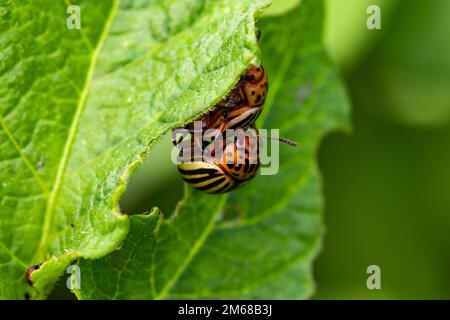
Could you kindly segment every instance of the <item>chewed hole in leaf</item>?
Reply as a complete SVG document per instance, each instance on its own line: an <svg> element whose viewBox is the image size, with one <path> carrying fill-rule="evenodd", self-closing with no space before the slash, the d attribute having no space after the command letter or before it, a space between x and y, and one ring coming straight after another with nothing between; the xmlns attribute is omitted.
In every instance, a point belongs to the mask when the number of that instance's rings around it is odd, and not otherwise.
<svg viewBox="0 0 450 320"><path fill-rule="evenodd" d="M59 278L48 297L49 300L76 300L76 295L69 290L68 291L67 285L68 277L71 275L67 274L66 274Z"/></svg>
<svg viewBox="0 0 450 320"><path fill-rule="evenodd" d="M153 207L157 207L163 212L165 217L168 217L174 210L177 203L183 196L183 185L178 173L176 165L171 160L172 145L169 133L158 142L154 145L149 154L135 172L131 176L127 188L120 201L120 211L127 214L141 214L146 212L150 212Z"/></svg>

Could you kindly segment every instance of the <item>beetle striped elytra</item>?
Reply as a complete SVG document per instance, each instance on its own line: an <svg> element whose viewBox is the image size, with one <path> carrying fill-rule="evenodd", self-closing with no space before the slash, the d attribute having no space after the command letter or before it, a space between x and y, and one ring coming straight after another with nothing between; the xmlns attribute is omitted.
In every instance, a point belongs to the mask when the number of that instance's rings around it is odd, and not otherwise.
<svg viewBox="0 0 450 320"><path fill-rule="evenodd" d="M197 120L187 124L183 128L188 132L189 139L179 141L173 140L174 144L181 148L179 159L181 159L178 168L182 178L196 189L210 193L223 193L231 191L248 182L255 176L260 165L259 152L259 133L256 128L255 123L263 108L268 88L267 76L262 66L250 65L230 92L209 111ZM249 129L255 131L248 136L243 135L244 139L237 139L227 140L227 132L231 129L236 131ZM211 137L214 143L205 143L204 136L210 129L214 132ZM295 143L279 138L275 139L293 146ZM217 140L223 141L217 145ZM189 153L183 153L188 148ZM254 141L249 143L249 139ZM189 152L194 151L193 155Z"/></svg>
<svg viewBox="0 0 450 320"><path fill-rule="evenodd" d="M207 146L202 148L202 153L182 153L180 157L181 163L177 166L182 178L196 189L209 193L223 193L231 191L243 185L252 179L256 174L259 167L259 160L258 147L259 141L257 132L255 128L254 131L248 130L244 131L230 139L224 140L218 144L213 142ZM188 142L193 146L198 143L194 138ZM194 150L193 147L190 151Z"/></svg>

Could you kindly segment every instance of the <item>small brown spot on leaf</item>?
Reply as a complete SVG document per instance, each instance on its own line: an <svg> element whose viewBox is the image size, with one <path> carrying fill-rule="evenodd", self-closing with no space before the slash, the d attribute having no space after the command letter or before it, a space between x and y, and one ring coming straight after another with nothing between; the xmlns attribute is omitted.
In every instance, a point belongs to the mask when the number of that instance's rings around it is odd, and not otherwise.
<svg viewBox="0 0 450 320"><path fill-rule="evenodd" d="M29 268L25 273L25 279L30 286L33 286L33 283L31 279L31 273L41 268L42 263L39 263Z"/></svg>

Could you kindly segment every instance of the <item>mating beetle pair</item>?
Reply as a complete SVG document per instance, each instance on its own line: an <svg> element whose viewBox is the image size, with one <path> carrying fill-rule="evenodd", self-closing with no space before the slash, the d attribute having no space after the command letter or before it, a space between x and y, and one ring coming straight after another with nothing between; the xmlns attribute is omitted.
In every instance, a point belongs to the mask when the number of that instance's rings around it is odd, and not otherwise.
<svg viewBox="0 0 450 320"><path fill-rule="evenodd" d="M259 159L259 135L254 123L263 109L268 89L268 83L267 76L262 66L250 65L237 83L225 97L220 101L208 112L198 119L184 126L191 135L190 140L184 142L190 146L201 150L202 154L183 154L183 149L180 153L181 163L178 164L178 169L182 178L196 189L209 193L225 193L233 190L251 180L256 174L260 164ZM208 129L215 129L221 139L219 144L223 152L217 158L217 143L206 145L202 140L194 137L197 129L195 125L197 120L201 123L200 131L203 135ZM224 138L228 129L241 129L245 130L250 128L255 129L246 131L246 136L242 137L235 136L231 139Z"/></svg>

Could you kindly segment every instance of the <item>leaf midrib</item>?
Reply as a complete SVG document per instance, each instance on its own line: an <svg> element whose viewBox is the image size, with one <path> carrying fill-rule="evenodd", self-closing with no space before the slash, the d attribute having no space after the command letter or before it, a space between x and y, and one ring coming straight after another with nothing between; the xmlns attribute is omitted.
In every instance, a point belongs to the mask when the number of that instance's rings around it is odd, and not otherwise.
<svg viewBox="0 0 450 320"><path fill-rule="evenodd" d="M199 293L181 292L171 292L170 298L175 299L217 299L217 297L225 298L230 297L236 296L243 295L250 293L257 287L271 279L274 279L288 270L297 263L306 262L308 258L314 255L316 248L320 243L316 241L311 249L300 253L294 256L280 268L280 267L275 268L272 272L267 272L265 276L261 277L258 281L251 282L240 288L234 290L220 291L207 291L199 295ZM310 268L312 263L308 261L308 267ZM310 293L308 296L312 295Z"/></svg>
<svg viewBox="0 0 450 320"><path fill-rule="evenodd" d="M206 240L213 230L217 219L225 203L227 196L223 196L217 208L211 215L208 223L199 237L195 241L191 248L184 260L179 266L175 272L170 278L159 292L154 297L155 300L160 300L164 299L168 296L170 291L183 272L188 267L190 263L202 247ZM152 274L153 278L155 276Z"/></svg>
<svg viewBox="0 0 450 320"><path fill-rule="evenodd" d="M34 261L37 262L44 261L46 257L45 256L47 250L49 233L53 219L55 203L58 194L61 187L69 158L78 128L81 116L85 108L87 98L90 86L99 54L103 46L110 29L113 20L117 12L121 0L115 0L108 15L108 16L96 47L92 54L92 58L89 67L84 84L76 110L70 126L69 132L64 147L62 156L59 163L57 173L53 187L48 198L40 242Z"/></svg>

